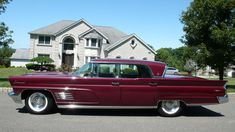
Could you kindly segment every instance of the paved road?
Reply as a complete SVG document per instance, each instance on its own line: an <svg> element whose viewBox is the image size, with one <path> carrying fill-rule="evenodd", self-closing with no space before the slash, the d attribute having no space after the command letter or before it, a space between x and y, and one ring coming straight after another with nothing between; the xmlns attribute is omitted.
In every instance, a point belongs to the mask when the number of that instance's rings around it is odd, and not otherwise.
<svg viewBox="0 0 235 132"><path fill-rule="evenodd" d="M216 105L212 106L198 107L194 107L188 108L183 116L174 118L167 118L161 117L153 110L61 110L56 113L48 115L34 115L27 113L27 112L22 105L15 104L7 95L6 93L0 93L0 132L68 132L72 131L81 132L126 132L151 132L156 131L167 132L171 131L178 132L199 132L203 131L212 132L235 132L235 95L230 95L230 102L226 104Z"/></svg>

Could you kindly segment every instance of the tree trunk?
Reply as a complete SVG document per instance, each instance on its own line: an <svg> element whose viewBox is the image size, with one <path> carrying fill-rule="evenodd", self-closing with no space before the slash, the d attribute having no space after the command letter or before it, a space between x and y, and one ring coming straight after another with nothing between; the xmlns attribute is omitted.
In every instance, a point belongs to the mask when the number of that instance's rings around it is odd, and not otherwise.
<svg viewBox="0 0 235 132"><path fill-rule="evenodd" d="M223 80L224 72L224 67L220 66L222 67L219 67L219 80Z"/></svg>

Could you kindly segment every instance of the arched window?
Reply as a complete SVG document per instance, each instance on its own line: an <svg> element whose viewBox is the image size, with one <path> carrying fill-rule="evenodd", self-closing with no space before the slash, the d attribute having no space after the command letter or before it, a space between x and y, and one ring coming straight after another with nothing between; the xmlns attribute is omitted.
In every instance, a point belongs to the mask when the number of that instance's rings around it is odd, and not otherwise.
<svg viewBox="0 0 235 132"><path fill-rule="evenodd" d="M65 38L63 42L64 46L64 50L73 50L74 48L74 46L75 42L73 38L69 37L67 38Z"/></svg>

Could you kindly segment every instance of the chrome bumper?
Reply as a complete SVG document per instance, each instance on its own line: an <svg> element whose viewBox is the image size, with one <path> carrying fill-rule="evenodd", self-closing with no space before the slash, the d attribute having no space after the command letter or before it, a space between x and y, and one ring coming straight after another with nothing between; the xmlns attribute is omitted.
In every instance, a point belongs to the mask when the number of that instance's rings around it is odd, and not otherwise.
<svg viewBox="0 0 235 132"><path fill-rule="evenodd" d="M227 94L223 96L217 96L217 99L220 104L225 103L227 103L229 101L228 96Z"/></svg>
<svg viewBox="0 0 235 132"><path fill-rule="evenodd" d="M22 94L17 94L13 92L15 91L12 91L7 94L12 98L12 100L16 103L22 104L21 95Z"/></svg>

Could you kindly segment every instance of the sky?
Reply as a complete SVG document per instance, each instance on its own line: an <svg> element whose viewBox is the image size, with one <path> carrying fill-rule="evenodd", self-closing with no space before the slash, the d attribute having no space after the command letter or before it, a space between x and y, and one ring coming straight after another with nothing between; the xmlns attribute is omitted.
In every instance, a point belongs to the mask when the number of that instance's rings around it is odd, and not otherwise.
<svg viewBox="0 0 235 132"><path fill-rule="evenodd" d="M147 43L152 45L155 49L164 48L176 48L184 45L179 40L184 34L183 29L183 25L180 21L181 13L189 7L191 0L13 0L7 7L7 11L0 16L0 21L6 23L10 30L13 30L13 40L15 41L12 47L17 49L22 48L29 48L29 32L36 29L43 27L61 20L79 20L83 18L92 25L111 26L116 28L128 34L134 33L141 38Z"/></svg>

